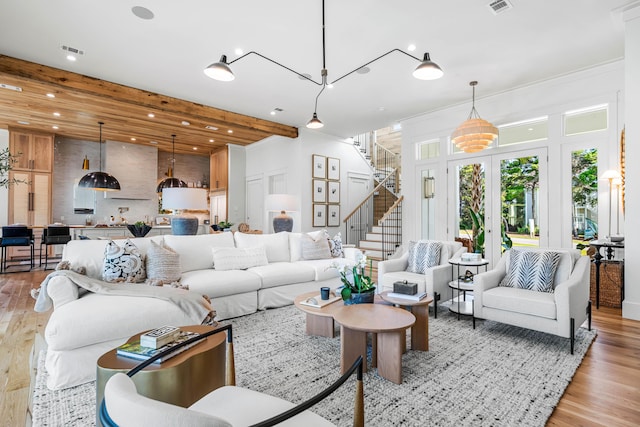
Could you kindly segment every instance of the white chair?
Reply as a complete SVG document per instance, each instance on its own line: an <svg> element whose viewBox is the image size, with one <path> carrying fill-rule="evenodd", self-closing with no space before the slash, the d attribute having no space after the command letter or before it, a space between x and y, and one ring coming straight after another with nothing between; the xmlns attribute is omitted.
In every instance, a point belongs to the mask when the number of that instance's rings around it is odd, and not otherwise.
<svg viewBox="0 0 640 427"><path fill-rule="evenodd" d="M590 275L590 259L586 256L581 256L579 251L570 249L530 249L515 248L505 252L494 269L474 276L474 328L476 318L490 320L560 336L570 339L572 355L574 350L575 328L588 320L588 327L591 331L591 303L589 299ZM537 273L539 269L528 262L521 261L523 255L518 255L517 261L523 268L518 269L511 259L515 251L530 252L558 252L560 256L552 282L553 292L546 292L515 287L499 286L507 274L525 276L524 281L533 282L526 276L527 270L537 272L531 276L538 278L551 273Z"/></svg>
<svg viewBox="0 0 640 427"><path fill-rule="evenodd" d="M409 251L408 247L402 247L402 254L399 258L386 260L378 263L378 292L389 291L393 291L393 283L397 281L406 281L410 283L417 283L418 292L425 292L433 297L434 316L437 317L437 305L439 300L449 292L448 284L452 279L452 267L449 263L449 259L460 257L462 253L467 252L460 242L452 241L421 240L415 243L425 242L423 243L436 242L441 244L439 264L436 266L426 269L424 273L414 273L407 270L409 263Z"/></svg>
<svg viewBox="0 0 640 427"><path fill-rule="evenodd" d="M347 372L331 385L310 399L296 406L289 402L266 394L235 386L235 372L234 368L231 326L227 325L213 332L227 331L227 385L211 392L187 408L182 407L148 398L139 394L131 377L163 354L159 354L155 357L144 362L126 374L118 373L112 376L105 385L104 399L100 407L99 418L104 427L119 426L192 427L270 426L274 425L289 426L335 426L331 423L308 409L332 393L344 383L353 373L357 371L356 391L353 426L364 427L364 396L362 378L362 357L358 358ZM181 343L186 346L194 339ZM200 339L212 334L202 334ZM180 346L176 346L167 352L173 351Z"/></svg>

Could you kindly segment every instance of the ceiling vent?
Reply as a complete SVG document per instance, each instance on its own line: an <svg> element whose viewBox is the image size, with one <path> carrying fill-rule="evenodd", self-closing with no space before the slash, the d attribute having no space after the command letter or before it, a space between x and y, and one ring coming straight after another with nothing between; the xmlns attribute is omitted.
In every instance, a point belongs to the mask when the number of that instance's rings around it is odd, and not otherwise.
<svg viewBox="0 0 640 427"><path fill-rule="evenodd" d="M67 51L74 54L80 55L84 55L84 51L80 50L76 48L64 45L60 47L62 50Z"/></svg>
<svg viewBox="0 0 640 427"><path fill-rule="evenodd" d="M511 4L508 0L497 0L488 4L489 9L490 8L494 15L504 12L512 8L513 7Z"/></svg>
<svg viewBox="0 0 640 427"><path fill-rule="evenodd" d="M209 130L216 131L218 130L218 127L213 126L209 125L205 126L205 128Z"/></svg>

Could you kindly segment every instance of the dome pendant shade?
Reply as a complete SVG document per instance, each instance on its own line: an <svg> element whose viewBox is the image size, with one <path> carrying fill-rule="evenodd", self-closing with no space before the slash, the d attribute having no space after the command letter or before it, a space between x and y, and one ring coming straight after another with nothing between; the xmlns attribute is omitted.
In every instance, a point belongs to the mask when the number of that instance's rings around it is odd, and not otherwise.
<svg viewBox="0 0 640 427"><path fill-rule="evenodd" d="M163 188L181 188L188 187L188 185L183 181L177 178L171 177L170 177L163 179L158 185L156 191L158 193L162 193Z"/></svg>
<svg viewBox="0 0 640 427"><path fill-rule="evenodd" d="M219 81L231 81L235 79L235 77L227 62L226 55L222 55L220 61L212 64L203 70L206 76Z"/></svg>
<svg viewBox="0 0 640 427"><path fill-rule="evenodd" d="M120 191L121 189L119 182L115 177L105 172L101 172L102 162L102 130L103 122L98 122L100 129L99 143L100 145L100 158L99 171L88 173L79 180L78 187L90 189L98 191ZM88 159L85 159L88 167ZM84 168L84 161L83 166Z"/></svg>
<svg viewBox="0 0 640 427"><path fill-rule="evenodd" d="M468 119L458 126L451 136L451 139L458 149L466 153L473 153L478 152L488 147L498 135L498 128L493 125L489 122L480 118L475 108L475 87L478 81L472 81L469 85L473 87L472 108Z"/></svg>
<svg viewBox="0 0 640 427"><path fill-rule="evenodd" d="M318 129L323 127L324 125L319 119L317 115L314 111L312 119L306 124L306 127L312 129Z"/></svg>
<svg viewBox="0 0 640 427"><path fill-rule="evenodd" d="M92 172L82 177L78 184L79 187L91 189L101 191L117 191L121 190L120 184L117 179L108 173L99 171L100 172Z"/></svg>
<svg viewBox="0 0 640 427"><path fill-rule="evenodd" d="M434 80L439 78L443 76L443 72L441 68L435 63L430 60L429 53L425 53L422 62L417 66L413 72L413 76L418 79L425 80Z"/></svg>

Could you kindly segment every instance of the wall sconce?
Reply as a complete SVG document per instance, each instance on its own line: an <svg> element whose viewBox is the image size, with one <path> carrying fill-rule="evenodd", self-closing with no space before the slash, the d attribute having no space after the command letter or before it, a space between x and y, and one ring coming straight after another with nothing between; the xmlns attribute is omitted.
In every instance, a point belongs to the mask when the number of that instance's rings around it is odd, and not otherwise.
<svg viewBox="0 0 640 427"><path fill-rule="evenodd" d="M434 197L435 195L435 178L433 177L424 177L423 182L424 198L429 199Z"/></svg>

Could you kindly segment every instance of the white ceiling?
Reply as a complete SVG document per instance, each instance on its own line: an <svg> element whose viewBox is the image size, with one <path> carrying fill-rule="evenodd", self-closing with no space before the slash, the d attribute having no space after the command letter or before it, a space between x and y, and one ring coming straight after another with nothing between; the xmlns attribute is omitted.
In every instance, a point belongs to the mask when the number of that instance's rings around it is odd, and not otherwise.
<svg viewBox="0 0 640 427"><path fill-rule="evenodd" d="M230 61L236 58L235 49L253 50L319 81L322 64L322 0L241 0L225 1L203 0L176 1L94 0L0 0L0 53L97 78L301 128L311 117L319 87L253 54L232 65L236 79L225 84L206 77L202 70L225 53ZM318 115L325 125L321 132L343 137L388 126L402 119L471 100L470 80L478 80L477 99L566 73L621 59L624 54L624 28L617 10L630 0L509 0L514 7L495 16L488 6L490 0L452 0L435 2L423 0L326 0L326 64L331 81L396 47L406 51L409 43L418 46L412 55L421 57L425 51L444 69L445 77L432 81L417 80L410 74L419 62L396 52L370 65L368 74L353 74L324 92L318 102ZM85 51L75 64L66 60L62 44ZM155 14L152 20L139 19L130 10L135 6L145 6ZM285 110L274 117L269 114L275 107Z"/></svg>

